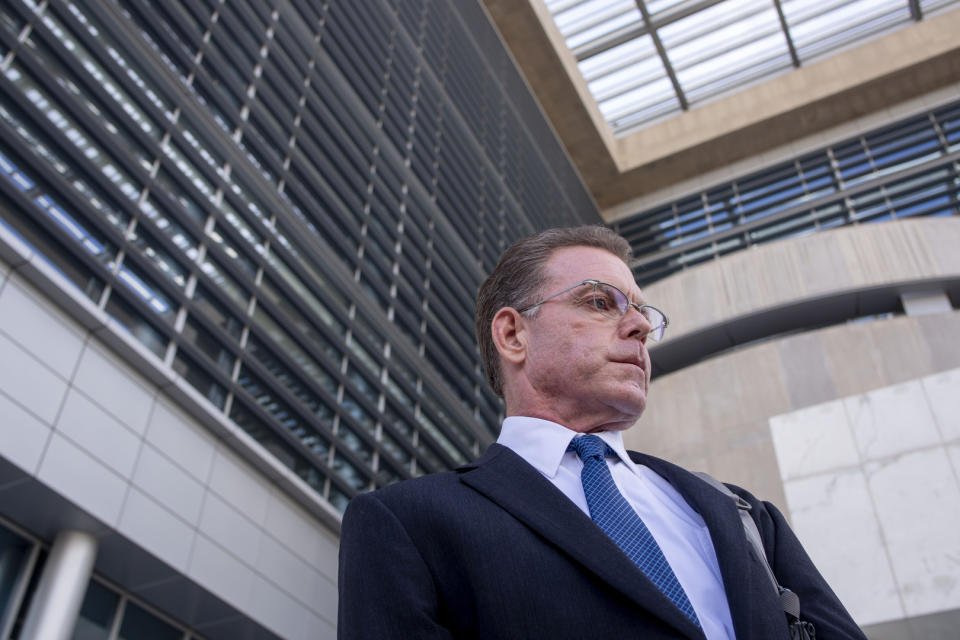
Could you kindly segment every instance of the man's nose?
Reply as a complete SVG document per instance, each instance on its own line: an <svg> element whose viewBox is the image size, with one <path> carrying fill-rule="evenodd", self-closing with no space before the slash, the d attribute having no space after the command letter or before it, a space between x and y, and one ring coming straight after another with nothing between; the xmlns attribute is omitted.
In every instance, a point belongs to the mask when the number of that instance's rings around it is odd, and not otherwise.
<svg viewBox="0 0 960 640"><path fill-rule="evenodd" d="M630 305L627 309L622 318L620 324L624 337L639 339L642 343L646 342L647 337L652 330L652 327L648 319L635 306Z"/></svg>

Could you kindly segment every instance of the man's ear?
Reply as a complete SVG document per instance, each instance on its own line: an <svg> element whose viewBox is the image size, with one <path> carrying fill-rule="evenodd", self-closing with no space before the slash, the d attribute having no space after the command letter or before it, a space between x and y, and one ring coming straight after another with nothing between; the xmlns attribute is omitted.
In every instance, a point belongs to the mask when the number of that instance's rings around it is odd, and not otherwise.
<svg viewBox="0 0 960 640"><path fill-rule="evenodd" d="M492 339L501 357L508 362L517 365L524 361L526 353L526 319L515 309L511 307L503 307L497 311L491 323Z"/></svg>

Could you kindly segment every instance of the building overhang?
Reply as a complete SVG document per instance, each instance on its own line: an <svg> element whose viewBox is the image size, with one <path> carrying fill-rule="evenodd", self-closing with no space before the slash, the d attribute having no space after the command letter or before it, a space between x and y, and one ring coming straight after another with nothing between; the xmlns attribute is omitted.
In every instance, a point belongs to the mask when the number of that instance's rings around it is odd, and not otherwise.
<svg viewBox="0 0 960 640"><path fill-rule="evenodd" d="M877 112L960 81L960 8L948 11L715 100L617 138L602 115L542 0L483 0L490 15L608 222L633 211L630 202L744 159L777 149L854 119Z"/></svg>

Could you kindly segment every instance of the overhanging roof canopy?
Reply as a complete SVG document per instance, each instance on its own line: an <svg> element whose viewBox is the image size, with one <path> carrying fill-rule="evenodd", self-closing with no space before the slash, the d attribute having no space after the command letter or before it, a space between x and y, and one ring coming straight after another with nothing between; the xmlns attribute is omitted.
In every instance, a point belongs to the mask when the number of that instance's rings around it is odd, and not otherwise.
<svg viewBox="0 0 960 640"><path fill-rule="evenodd" d="M741 87L782 73L854 44L908 25L927 13L958 2L949 0L546 0L546 4L604 117L616 134L626 133Z"/></svg>
<svg viewBox="0 0 960 640"><path fill-rule="evenodd" d="M960 0L482 0L607 220L636 212L636 202L735 163L779 149L859 117L877 113L960 82Z"/></svg>

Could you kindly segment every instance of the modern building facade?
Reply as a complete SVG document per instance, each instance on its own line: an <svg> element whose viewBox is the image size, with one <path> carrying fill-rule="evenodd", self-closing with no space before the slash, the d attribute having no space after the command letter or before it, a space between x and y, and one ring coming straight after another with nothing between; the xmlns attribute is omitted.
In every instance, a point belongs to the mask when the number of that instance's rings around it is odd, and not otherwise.
<svg viewBox="0 0 960 640"><path fill-rule="evenodd" d="M827 47L797 23L807 13L819 19L844 3L736 2L741 15L781 15L789 49L773 75L747 74L715 91L690 90L681 64L671 70L670 34L732 1L606 3L605 12L576 1L453 0L98 2L12 0L0 7L0 576L0 638L327 638L335 635L337 534L341 512L356 493L463 463L495 440L503 408L486 387L473 340L473 297L503 248L522 235L547 226L606 222L634 243L638 281L672 319L670 335L655 351L654 399L628 443L739 484L779 504L871 638L946 638L960 614L955 536L960 500L956 388L960 346L960 178L960 10L941 0L894 3ZM646 53L674 75L675 110L640 121L608 121L576 68L587 49L568 48L551 14L580 8L602 33L603 15L634 15L619 36L662 40Z"/></svg>
<svg viewBox="0 0 960 640"><path fill-rule="evenodd" d="M288 2L12 1L0 6L0 270L0 401L3 405L0 472L0 638L72 637L71 603L81 611L74 638L332 637L336 615L336 536L340 514L355 493L466 462L494 440L503 408L485 385L473 337L473 297L504 247L525 233L556 223L600 222L599 212L479 4L450 1Z"/></svg>

